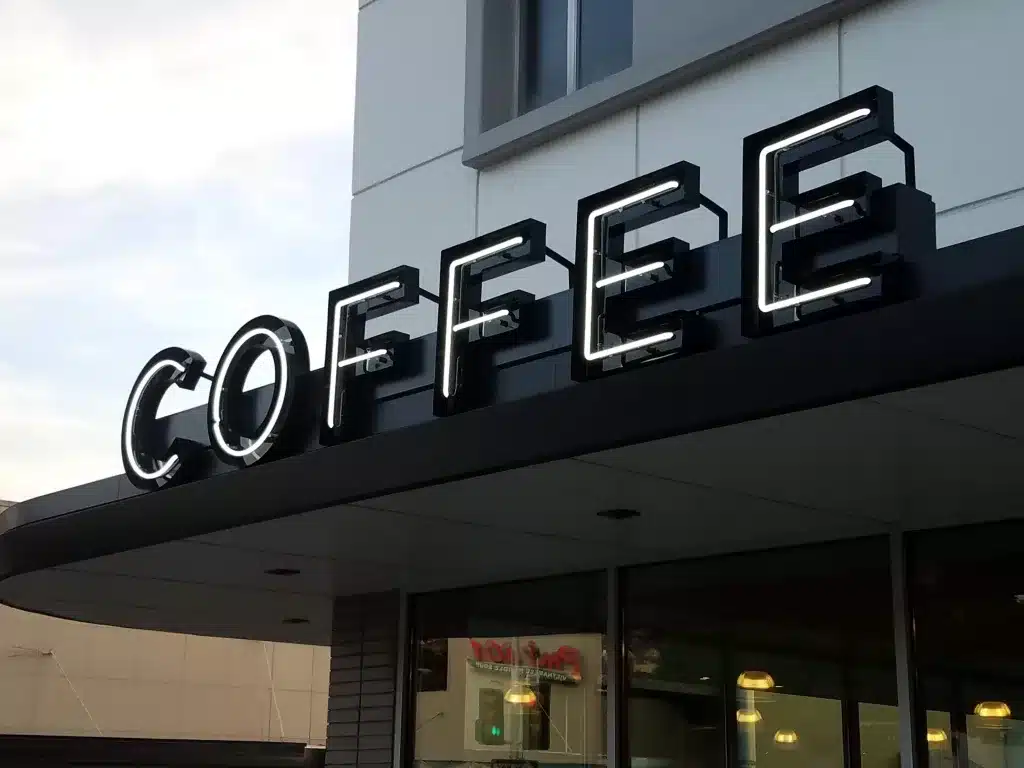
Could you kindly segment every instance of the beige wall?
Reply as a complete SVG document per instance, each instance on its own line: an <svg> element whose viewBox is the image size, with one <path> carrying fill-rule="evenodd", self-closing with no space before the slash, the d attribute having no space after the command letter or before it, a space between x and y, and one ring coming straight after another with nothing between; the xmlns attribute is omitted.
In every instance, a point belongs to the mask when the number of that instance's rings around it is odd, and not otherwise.
<svg viewBox="0 0 1024 768"><path fill-rule="evenodd" d="M98 626L43 616L0 606L0 733L161 738L288 741L325 744L330 648L203 637ZM0 513L10 504L0 501Z"/></svg>
<svg viewBox="0 0 1024 768"><path fill-rule="evenodd" d="M90 625L42 616L0 606L0 733L168 738L293 741L321 744L325 743L329 669L329 648L192 636Z"/></svg>

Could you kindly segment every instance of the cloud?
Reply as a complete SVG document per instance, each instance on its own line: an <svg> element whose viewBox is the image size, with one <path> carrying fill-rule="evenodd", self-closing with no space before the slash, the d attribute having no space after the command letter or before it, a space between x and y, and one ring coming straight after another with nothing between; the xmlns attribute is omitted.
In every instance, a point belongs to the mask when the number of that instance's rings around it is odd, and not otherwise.
<svg viewBox="0 0 1024 768"><path fill-rule="evenodd" d="M115 452L96 452L96 442L107 438L105 425L72 413L66 406L59 389L44 380L26 378L23 372L2 368L0 374L0 499L17 501L68 486L84 483L120 472Z"/></svg>
<svg viewBox="0 0 1024 768"><path fill-rule="evenodd" d="M118 432L124 400L141 364L160 348L175 345L197 349L213 366L236 327L257 314L275 313L298 323L306 333L314 366L322 360L326 294L346 280L355 53L356 3L341 0L0 0L0 363L0 498L37 495L120 472ZM206 398L205 391L170 395L163 412L194 406Z"/></svg>
<svg viewBox="0 0 1024 768"><path fill-rule="evenodd" d="M76 3L33 0L0 1L0 134L0 196L52 193L78 194L109 184L140 184L160 189L191 183L236 154L305 137L350 132L354 78L338 78L338 72L351 72L355 33L348 2L336 0L248 0L244 3L208 0L200 14L195 3L181 3L181 16L194 15L194 24L177 23L165 31L157 24L116 38L108 34L103 45L97 45L65 11ZM158 6L166 12L180 0L167 0ZM111 24L117 25L117 15L109 13Z"/></svg>

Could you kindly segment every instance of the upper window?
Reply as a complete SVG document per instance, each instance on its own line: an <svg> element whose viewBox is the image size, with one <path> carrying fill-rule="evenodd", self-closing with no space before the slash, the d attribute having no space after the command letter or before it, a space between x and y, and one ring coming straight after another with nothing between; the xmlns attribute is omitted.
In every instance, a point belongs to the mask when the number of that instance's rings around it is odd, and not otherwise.
<svg viewBox="0 0 1024 768"><path fill-rule="evenodd" d="M767 48L837 20L877 0L659 0L471 0L466 3L466 119L462 158L467 166L483 169L653 98Z"/></svg>
<svg viewBox="0 0 1024 768"><path fill-rule="evenodd" d="M522 114L562 97L569 93L629 67L632 62L633 34L633 0L519 0L519 32L518 113Z"/></svg>

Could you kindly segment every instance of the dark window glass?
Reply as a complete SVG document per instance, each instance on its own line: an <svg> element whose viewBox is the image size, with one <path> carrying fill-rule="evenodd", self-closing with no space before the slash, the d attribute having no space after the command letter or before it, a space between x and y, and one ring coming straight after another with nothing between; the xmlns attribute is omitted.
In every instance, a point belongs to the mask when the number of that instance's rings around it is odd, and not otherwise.
<svg viewBox="0 0 1024 768"><path fill-rule="evenodd" d="M568 4L566 0L522 0L521 30L522 54L521 111L526 112L566 95L568 61L567 44Z"/></svg>
<svg viewBox="0 0 1024 768"><path fill-rule="evenodd" d="M521 715L521 726L523 734L523 750L550 750L551 708L551 683L541 683L534 688L537 701L534 706L522 708Z"/></svg>
<svg viewBox="0 0 1024 768"><path fill-rule="evenodd" d="M543 764L593 765L605 762L605 717L603 669L606 621L605 574L598 573L437 593L416 597L413 614L417 668L429 668L431 649L446 648L447 685L442 689L429 684L430 676L419 675L413 702L413 735L416 766L482 765L497 760L531 760Z"/></svg>
<svg viewBox="0 0 1024 768"><path fill-rule="evenodd" d="M631 764L672 768L721 768L732 744L735 765L774 768L793 765L838 768L844 767L844 749L860 740L861 768L894 768L898 759L891 586L887 539L872 539L704 559L635 569L627 572L625 594L628 690L627 731Z"/></svg>
<svg viewBox="0 0 1024 768"><path fill-rule="evenodd" d="M583 87L629 67L632 63L633 19L633 0L580 0L579 11L578 74L578 87Z"/></svg>
<svg viewBox="0 0 1024 768"><path fill-rule="evenodd" d="M433 639L419 643L418 666L416 671L418 679L418 690L425 691L442 691L447 688L448 656L447 640Z"/></svg>
<svg viewBox="0 0 1024 768"><path fill-rule="evenodd" d="M1024 568L1024 521L1011 522L923 532L910 538L910 582L920 696L923 705L922 742L928 751L929 765L965 768L1016 768L1024 765Z"/></svg>

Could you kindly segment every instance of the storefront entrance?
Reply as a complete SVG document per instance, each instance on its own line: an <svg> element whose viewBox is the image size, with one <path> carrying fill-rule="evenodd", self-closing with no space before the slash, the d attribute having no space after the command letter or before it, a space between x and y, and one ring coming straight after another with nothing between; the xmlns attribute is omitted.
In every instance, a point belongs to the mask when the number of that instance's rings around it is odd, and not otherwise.
<svg viewBox="0 0 1024 768"><path fill-rule="evenodd" d="M608 764L609 658L610 633L618 633L625 650L618 748L634 767L891 768L900 765L901 724L895 642L911 624L913 645L906 657L918 685L912 735L929 765L1002 767L1024 765L1024 700L1020 678L1024 638L1024 578L1019 565L1024 554L1024 521L1007 521L908 534L862 538L622 569L614 579L601 572L422 595L413 599L416 640L411 746L417 768L444 768L474 764L587 766ZM894 617L893 568L905 557L908 612Z"/></svg>

